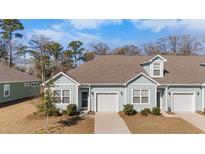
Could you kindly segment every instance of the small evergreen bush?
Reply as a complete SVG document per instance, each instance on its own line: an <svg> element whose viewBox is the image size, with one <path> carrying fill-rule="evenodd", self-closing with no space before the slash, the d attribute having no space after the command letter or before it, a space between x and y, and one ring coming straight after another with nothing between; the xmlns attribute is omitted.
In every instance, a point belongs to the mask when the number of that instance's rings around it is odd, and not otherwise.
<svg viewBox="0 0 205 154"><path fill-rule="evenodd" d="M146 110L144 109L140 111L140 114L143 116L148 116L148 114Z"/></svg>
<svg viewBox="0 0 205 154"><path fill-rule="evenodd" d="M76 115L77 113L77 108L76 104L69 104L67 107L67 112L66 110L67 114L67 115L72 116Z"/></svg>
<svg viewBox="0 0 205 154"><path fill-rule="evenodd" d="M133 105L129 104L128 104L124 105L124 107L123 111L126 115L131 116L129 115L134 115L138 112L133 108Z"/></svg>
<svg viewBox="0 0 205 154"><path fill-rule="evenodd" d="M144 110L147 114L151 114L151 109L149 108L144 108Z"/></svg>
<svg viewBox="0 0 205 154"><path fill-rule="evenodd" d="M160 108L156 107L155 107L153 108L152 109L152 114L155 115L161 115Z"/></svg>

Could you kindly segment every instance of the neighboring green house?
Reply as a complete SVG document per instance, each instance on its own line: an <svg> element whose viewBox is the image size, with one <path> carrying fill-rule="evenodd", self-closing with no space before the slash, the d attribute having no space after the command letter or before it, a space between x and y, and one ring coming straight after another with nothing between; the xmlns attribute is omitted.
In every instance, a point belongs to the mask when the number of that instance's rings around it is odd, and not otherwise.
<svg viewBox="0 0 205 154"><path fill-rule="evenodd" d="M78 67L65 73L60 73L52 77L54 85L52 88L54 96L56 100L56 106L60 108L65 108L68 104L73 103L77 105L79 110L84 109L97 112L102 111L115 111L113 112L123 111L123 104L133 104L134 108L139 111L145 108L149 108L158 107L165 111L176 112L184 111L188 112L203 111L205 103L205 56L162 56L158 55L154 56L134 56L112 55L104 55L106 56L101 56Z"/></svg>
<svg viewBox="0 0 205 154"><path fill-rule="evenodd" d="M36 78L32 76L21 72L3 65L1 63L0 66L0 103L4 103L20 99L34 96L39 94L40 88L40 79Z"/></svg>

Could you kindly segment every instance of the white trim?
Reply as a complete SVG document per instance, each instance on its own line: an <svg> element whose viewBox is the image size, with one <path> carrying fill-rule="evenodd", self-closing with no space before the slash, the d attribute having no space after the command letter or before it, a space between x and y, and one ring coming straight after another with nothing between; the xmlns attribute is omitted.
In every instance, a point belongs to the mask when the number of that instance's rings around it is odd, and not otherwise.
<svg viewBox="0 0 205 154"><path fill-rule="evenodd" d="M63 85L67 86L68 85L73 85L73 86L77 84L73 84L63 83L54 83L54 85L58 86L59 84L59 86Z"/></svg>
<svg viewBox="0 0 205 154"><path fill-rule="evenodd" d="M123 85L127 85L128 83L141 75L145 76L147 78L153 82L158 85L161 85L159 83L148 76L142 72L138 74L133 77L129 80L124 83Z"/></svg>
<svg viewBox="0 0 205 154"><path fill-rule="evenodd" d="M156 61L150 64L151 72L150 73L151 77L159 78L163 77L163 72L164 68L162 67L164 66L163 63L165 62L160 61ZM155 64L158 63L160 64L160 69L159 67L160 74L158 75L154 75L154 64Z"/></svg>
<svg viewBox="0 0 205 154"><path fill-rule="evenodd" d="M31 85L29 84L31 83L27 82L25 84L24 82L24 87L27 87Z"/></svg>
<svg viewBox="0 0 205 154"><path fill-rule="evenodd" d="M172 86L203 86L203 84L173 84L167 83L169 84L163 84L160 86L167 86L165 85ZM205 87L205 84L204 85Z"/></svg>
<svg viewBox="0 0 205 154"><path fill-rule="evenodd" d="M165 104L166 102L165 106L165 108L166 106L165 111L168 111L168 85L165 89Z"/></svg>
<svg viewBox="0 0 205 154"><path fill-rule="evenodd" d="M140 64L144 64L150 62L151 62L157 57L161 58L164 62L167 62L167 59L166 59L160 55L158 54L149 60L142 63Z"/></svg>
<svg viewBox="0 0 205 154"><path fill-rule="evenodd" d="M26 80L28 81L24 80L26 81L0 81L1 85L2 84L10 83L8 84L13 83L19 83L32 82L42 82L39 80L30 80L32 81Z"/></svg>
<svg viewBox="0 0 205 154"><path fill-rule="evenodd" d="M131 89L131 104L140 105L149 105L150 103L150 89L145 89L147 88L143 89ZM133 91L135 90L139 90L140 92L140 103L134 103L133 100ZM142 98L141 91L144 90L148 90L148 103L142 103L141 98Z"/></svg>
<svg viewBox="0 0 205 154"><path fill-rule="evenodd" d="M72 81L77 84L79 85L81 84L66 74L62 72L59 72L59 73L55 75L50 79L46 81L42 84L43 86L47 83L52 79L54 79L58 76L61 75L65 76Z"/></svg>
<svg viewBox="0 0 205 154"><path fill-rule="evenodd" d="M11 85L9 84L4 84L3 89L3 96L5 97L9 97L11 94ZM9 92L8 95L5 95L5 92L8 91ZM6 90L6 88L7 86L8 90Z"/></svg>
<svg viewBox="0 0 205 154"><path fill-rule="evenodd" d="M163 110L162 103L162 90L158 90L156 91L160 93L160 110L162 111Z"/></svg>
<svg viewBox="0 0 205 154"><path fill-rule="evenodd" d="M54 90L60 90L61 92L61 97L60 95L61 99L60 97L61 103L55 103L55 105L68 105L72 103L71 101L73 100L71 98L72 94L71 96L72 90L70 89L58 89L52 88L52 94L54 94ZM63 90L69 90L70 96L69 97L70 103L63 103L62 100L63 96L62 98L63 94L62 90L63 92ZM54 96L53 95L53 97L54 97Z"/></svg>
<svg viewBox="0 0 205 154"><path fill-rule="evenodd" d="M155 84L155 107L157 107L157 86Z"/></svg>
<svg viewBox="0 0 205 154"><path fill-rule="evenodd" d="M79 111L79 96L78 98L79 90L79 85L77 83L76 88L76 102L77 108Z"/></svg>
<svg viewBox="0 0 205 154"><path fill-rule="evenodd" d="M91 111L91 99L92 95L91 90L91 85L89 85L89 94L88 107L88 111Z"/></svg>
<svg viewBox="0 0 205 154"><path fill-rule="evenodd" d="M152 86L157 84L151 83L132 83L129 85L147 85Z"/></svg>
<svg viewBox="0 0 205 154"><path fill-rule="evenodd" d="M120 95L120 92L118 91L96 91L98 92L94 92L94 111L97 112L98 112L97 109L97 94L113 94L111 93L116 94L118 95L118 111L120 111L120 101L119 103L120 97L119 99Z"/></svg>
<svg viewBox="0 0 205 154"><path fill-rule="evenodd" d="M125 98L124 101L125 99L124 105L128 104L127 103L127 86L125 84L124 93Z"/></svg>
<svg viewBox="0 0 205 154"><path fill-rule="evenodd" d="M205 107L204 101L205 103L204 98L204 89L205 87L202 86L202 111L204 111L204 105Z"/></svg>
<svg viewBox="0 0 205 154"><path fill-rule="evenodd" d="M174 109L174 103L172 101L173 97L172 99L173 95L174 94L177 93L175 94L179 93L180 95L180 93L184 94L182 93L187 94L193 94L194 96L194 104L195 102L194 107L194 111L196 111L196 92L190 91L179 91L175 92L171 92L170 98L171 96L170 101L171 107L173 112L175 112Z"/></svg>

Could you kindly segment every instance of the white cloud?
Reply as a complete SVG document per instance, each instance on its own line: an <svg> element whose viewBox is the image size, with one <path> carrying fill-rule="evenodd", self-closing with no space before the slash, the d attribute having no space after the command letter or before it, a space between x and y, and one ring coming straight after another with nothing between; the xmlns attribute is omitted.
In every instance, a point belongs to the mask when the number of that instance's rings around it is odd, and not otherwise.
<svg viewBox="0 0 205 154"><path fill-rule="evenodd" d="M122 20L115 19L111 20L113 19L74 19L72 20L67 20L72 27L76 29L82 30L83 29L98 29L102 26L109 25L120 25L122 22Z"/></svg>
<svg viewBox="0 0 205 154"><path fill-rule="evenodd" d="M56 26L51 26L51 28L49 29L35 29L30 32L27 33L27 40L30 40L33 35L42 35L52 39L54 41L56 41L60 43L66 47L69 41L78 40L82 41L84 44L95 41L100 40L100 35L93 35L86 33L75 31L69 31L63 30L63 28L59 26L55 25Z"/></svg>
<svg viewBox="0 0 205 154"><path fill-rule="evenodd" d="M30 33L28 34L28 38L31 38L33 34L34 35L43 35L49 38L50 38L55 41L61 41L62 39L65 35L65 33L61 31L59 31L52 29L35 29Z"/></svg>
<svg viewBox="0 0 205 154"><path fill-rule="evenodd" d="M142 29L148 29L154 32L160 32L162 30L166 29L170 29L175 30L180 29L184 31L205 31L205 20L201 20L191 19L193 20L187 19L180 20L174 19L149 19L147 20L131 20L131 22L137 27L135 28Z"/></svg>

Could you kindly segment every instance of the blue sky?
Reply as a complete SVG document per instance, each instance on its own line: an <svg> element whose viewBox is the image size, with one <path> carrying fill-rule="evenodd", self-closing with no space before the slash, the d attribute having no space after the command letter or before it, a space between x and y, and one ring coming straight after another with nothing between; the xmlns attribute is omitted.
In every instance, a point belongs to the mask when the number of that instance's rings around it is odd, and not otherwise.
<svg viewBox="0 0 205 154"><path fill-rule="evenodd" d="M177 34L183 34L204 35L205 31L205 20L179 20L175 19L169 20L121 20L117 19L113 20L96 20L92 19L88 20L58 20L60 19L46 20L42 19L38 20L30 19L20 21L25 25L24 35L27 41L34 35L44 35L60 43L65 47L66 47L69 41L76 40L81 40L84 44L85 47L88 47L91 42L102 42L107 43L110 47L114 48L120 46L128 44L132 44L139 45L143 43L153 42L158 38L165 36Z"/></svg>

